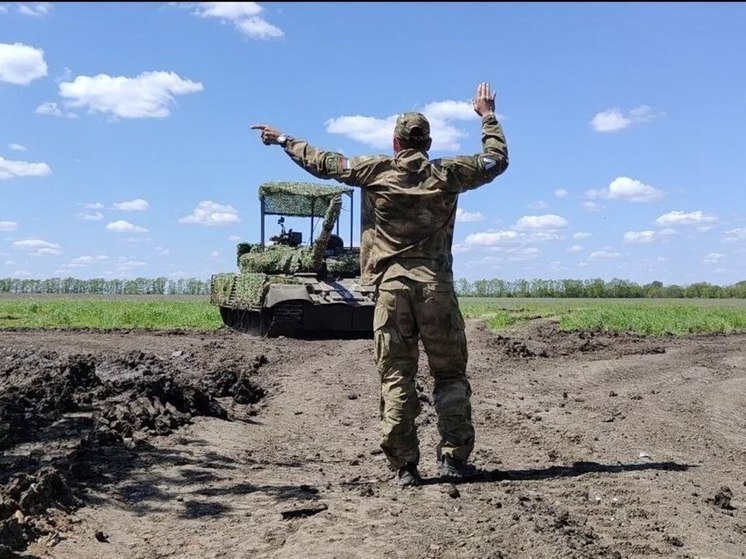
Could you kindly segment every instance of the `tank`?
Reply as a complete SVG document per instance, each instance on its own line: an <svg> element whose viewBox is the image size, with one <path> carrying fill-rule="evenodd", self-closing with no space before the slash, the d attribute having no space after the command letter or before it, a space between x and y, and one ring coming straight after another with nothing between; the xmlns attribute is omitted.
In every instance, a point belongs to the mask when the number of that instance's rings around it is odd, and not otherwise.
<svg viewBox="0 0 746 559"><path fill-rule="evenodd" d="M374 288L360 283L360 247L353 247L354 190L348 187L296 182L269 182L259 186L261 243L238 243L237 248L238 273L220 273L212 276L210 302L218 307L224 324L238 331L262 337L370 337L373 330ZM310 218L309 242L304 244L302 232L284 229L285 217ZM345 199L349 200L350 240L347 247L339 234L339 220ZM267 215L279 215L280 233L269 238L272 244L265 245L265 219ZM313 239L316 218L323 218L318 235Z"/></svg>

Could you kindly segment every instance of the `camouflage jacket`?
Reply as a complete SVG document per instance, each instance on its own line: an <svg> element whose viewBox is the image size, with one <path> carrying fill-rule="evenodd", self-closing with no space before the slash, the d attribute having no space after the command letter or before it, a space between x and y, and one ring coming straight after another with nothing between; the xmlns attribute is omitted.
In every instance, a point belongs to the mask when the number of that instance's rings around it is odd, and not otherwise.
<svg viewBox="0 0 746 559"><path fill-rule="evenodd" d="M366 156L346 158L342 154L320 150L299 139L289 138L284 147L286 152L297 164L318 178L336 180L347 185L361 187L363 195L361 233L361 260L362 282L373 285L398 278L407 278L422 282L452 282L452 244L458 194L491 182L508 167L508 151L502 128L493 113L482 117L482 154L429 160L427 151L404 149L394 156Z"/></svg>

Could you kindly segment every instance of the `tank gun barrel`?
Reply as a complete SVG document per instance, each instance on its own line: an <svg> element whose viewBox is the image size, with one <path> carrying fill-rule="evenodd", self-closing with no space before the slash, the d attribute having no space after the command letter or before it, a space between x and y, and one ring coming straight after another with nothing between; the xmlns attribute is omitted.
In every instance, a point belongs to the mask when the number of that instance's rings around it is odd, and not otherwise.
<svg viewBox="0 0 746 559"><path fill-rule="evenodd" d="M340 214L342 205L342 200L341 195L336 195L331 199L324 218L322 226L322 230L314 242L312 250L311 261L312 269L317 270L321 267L327 245L332 234L334 225Z"/></svg>

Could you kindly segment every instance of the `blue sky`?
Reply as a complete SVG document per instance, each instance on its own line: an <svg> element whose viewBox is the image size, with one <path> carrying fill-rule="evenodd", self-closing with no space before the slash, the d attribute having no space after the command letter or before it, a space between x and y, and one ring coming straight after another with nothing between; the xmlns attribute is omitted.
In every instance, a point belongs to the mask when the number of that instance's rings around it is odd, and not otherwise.
<svg viewBox="0 0 746 559"><path fill-rule="evenodd" d="M479 81L489 81L498 92L497 105L508 140L511 164L505 175L460 199L454 249L454 275L467 278L622 278L640 282L731 284L746 279L746 63L746 4L485 4L416 3L138 3L134 4L0 3L0 277L200 277L235 269L235 243L259 240L257 185L270 180L315 180L293 164L279 148L262 146L250 124L269 123L312 144L353 155L389 152L395 114L420 109L432 119L435 157L479 151L479 122L468 104ZM276 217L268 217L267 232L276 232Z"/></svg>

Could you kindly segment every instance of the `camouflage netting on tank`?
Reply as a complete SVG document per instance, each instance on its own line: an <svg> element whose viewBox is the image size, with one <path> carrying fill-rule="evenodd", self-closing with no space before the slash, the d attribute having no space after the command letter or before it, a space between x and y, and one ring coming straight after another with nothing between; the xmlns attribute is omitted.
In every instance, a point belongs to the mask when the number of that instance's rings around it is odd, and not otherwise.
<svg viewBox="0 0 746 559"><path fill-rule="evenodd" d="M249 243L243 242L237 244L237 253L238 257L244 254L249 253L254 251L258 251L262 250L262 245L259 243Z"/></svg>
<svg viewBox="0 0 746 559"><path fill-rule="evenodd" d="M260 273L252 273L248 274L218 274L213 276L210 302L218 306L248 308L261 306L267 275Z"/></svg>
<svg viewBox="0 0 746 559"><path fill-rule="evenodd" d="M233 288L236 276L236 274L225 273L227 274L217 274L212 277L210 303L214 305L223 306L228 305Z"/></svg>
<svg viewBox="0 0 746 559"><path fill-rule="evenodd" d="M264 199L265 205L265 213L288 216L309 217L324 217L332 197L339 194L347 194L351 196L353 189L345 186L330 186L321 184L298 182L267 182L259 186L259 197Z"/></svg>
<svg viewBox="0 0 746 559"><path fill-rule="evenodd" d="M239 267L242 274L260 272L268 274L289 274L318 271L313 268L311 249L306 248L302 249L282 246L267 247L264 252L253 252L242 255L239 259Z"/></svg>
<svg viewBox="0 0 746 559"><path fill-rule="evenodd" d="M328 272L333 275L343 275L347 276L360 274L360 262L359 253L355 252L333 257L328 257L326 263Z"/></svg>
<svg viewBox="0 0 746 559"><path fill-rule="evenodd" d="M262 273L246 273L238 275L236 280L235 295L233 301L234 305L242 308L251 307L257 307L261 306L264 295L264 291L267 284L266 280L267 276Z"/></svg>

